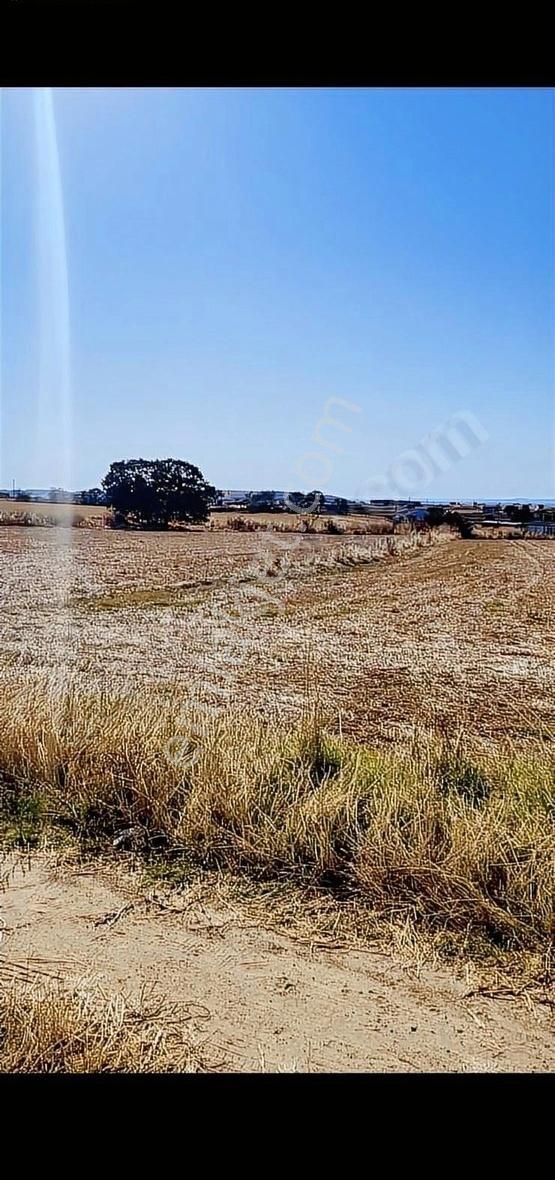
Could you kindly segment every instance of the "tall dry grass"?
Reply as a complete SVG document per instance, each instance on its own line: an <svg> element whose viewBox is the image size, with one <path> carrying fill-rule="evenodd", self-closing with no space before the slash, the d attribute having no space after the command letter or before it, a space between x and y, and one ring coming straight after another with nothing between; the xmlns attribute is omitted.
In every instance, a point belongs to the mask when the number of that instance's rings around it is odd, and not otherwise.
<svg viewBox="0 0 555 1180"><path fill-rule="evenodd" d="M35 681L0 691L0 805L4 824L24 831L41 822L64 823L80 836L130 843L147 851L171 846L198 864L242 870L260 877L286 877L353 895L385 915L402 915L428 927L459 931L478 930L499 946L545 948L553 936L555 760L540 747L523 757L506 748L472 757L462 741L438 734L418 738L406 750L376 750L326 735L314 715L307 715L295 731L281 732L245 716L214 719L191 715L177 697L161 706L144 697L86 696L76 686L59 693L46 682Z"/></svg>
<svg viewBox="0 0 555 1180"><path fill-rule="evenodd" d="M18 511L8 512L0 511L0 526L29 527L54 527L61 522L54 517L45 513L26 511Z"/></svg>
<svg viewBox="0 0 555 1180"><path fill-rule="evenodd" d="M263 573L267 576L281 576L290 577L300 573L320 573L332 572L343 567L370 565L392 558L397 558L426 549L444 540L444 536L434 532L413 532L406 535L381 537L366 544L352 541L339 544L327 551L321 549L305 551L301 548L274 553L264 566Z"/></svg>
<svg viewBox="0 0 555 1180"><path fill-rule="evenodd" d="M312 514L277 513L273 514L212 514L209 527L216 530L238 532L256 532L267 531L281 533L297 533L345 535L384 535L393 533L393 520L385 517L363 516L319 516Z"/></svg>
<svg viewBox="0 0 555 1180"><path fill-rule="evenodd" d="M122 994L107 995L95 980L83 980L79 985L67 990L53 985L12 983L0 988L0 1073L90 1073L197 1072L203 1069L203 1056L182 1031L183 1021L178 1023L168 1006L157 1002L142 1002L136 1006L131 1006Z"/></svg>
<svg viewBox="0 0 555 1180"><path fill-rule="evenodd" d="M52 528L60 527L83 528L94 528L103 527L105 517L100 514L87 516L76 510L76 511L54 516L46 512L34 511L14 511L8 512L0 511L0 527L9 526L15 527Z"/></svg>

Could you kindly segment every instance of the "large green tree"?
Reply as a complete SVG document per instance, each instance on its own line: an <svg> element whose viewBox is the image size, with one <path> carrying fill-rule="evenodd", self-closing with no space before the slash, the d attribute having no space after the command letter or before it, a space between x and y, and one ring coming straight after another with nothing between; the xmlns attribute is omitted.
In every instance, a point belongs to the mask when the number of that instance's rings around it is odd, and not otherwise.
<svg viewBox="0 0 555 1180"><path fill-rule="evenodd" d="M112 463L102 483L107 505L112 508L115 523L121 526L160 529L167 529L171 523L199 523L207 520L210 506L215 496L215 488L206 482L199 468L185 461L176 459L152 460L132 459Z"/></svg>

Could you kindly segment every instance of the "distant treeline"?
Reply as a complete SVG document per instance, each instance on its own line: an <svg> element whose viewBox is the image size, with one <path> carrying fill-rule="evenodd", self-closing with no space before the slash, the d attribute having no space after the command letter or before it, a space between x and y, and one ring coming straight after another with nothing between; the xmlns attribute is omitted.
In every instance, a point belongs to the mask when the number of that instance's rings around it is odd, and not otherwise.
<svg viewBox="0 0 555 1180"><path fill-rule="evenodd" d="M24 503L69 504L107 509L122 510L122 517L134 515L154 521L177 519L206 519L206 511L239 511L251 513L278 513L297 512L320 515L370 515L378 513L393 517L400 514L434 525L444 513L462 512L470 515L470 507L444 503L423 505L421 501L375 500L366 502L351 500L315 489L309 492L268 490L235 492L219 490L206 483L199 469L180 460L141 460L122 461L113 465L100 486L73 492L59 487L39 492L31 490L0 490L0 496ZM512 523L524 525L534 521L555 521L555 507L551 505L523 503L500 504L494 505L473 503L472 515L497 523ZM160 498L168 500L160 507ZM197 498L191 501L193 489Z"/></svg>
<svg viewBox="0 0 555 1180"><path fill-rule="evenodd" d="M106 507L106 496L102 488L97 487L86 490L73 492L60 488L52 488L42 494L35 491L17 489L13 491L5 489L0 489L0 498L10 499L17 502L28 503L72 504L86 506Z"/></svg>

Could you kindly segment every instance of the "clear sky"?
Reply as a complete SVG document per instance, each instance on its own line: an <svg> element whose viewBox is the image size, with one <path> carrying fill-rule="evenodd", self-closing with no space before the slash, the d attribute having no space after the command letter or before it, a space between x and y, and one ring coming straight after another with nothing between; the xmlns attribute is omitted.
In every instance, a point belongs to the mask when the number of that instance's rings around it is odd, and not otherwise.
<svg viewBox="0 0 555 1180"><path fill-rule="evenodd" d="M555 497L554 430L554 93L549 90L276 89L272 90L90 89L53 91L67 248L73 418L72 481L75 488L95 485L115 458L176 456L194 462L221 488L323 489L348 496L387 495L392 476L416 497ZM2 100L2 457L0 485L47 486L61 481L55 439L62 427L55 395L37 446L39 370L58 290L40 240L50 226L44 159L37 145L35 96L31 90L4 90ZM473 415L467 456L419 466L424 438L457 412ZM321 423L330 397L349 403L330 410L349 430Z"/></svg>

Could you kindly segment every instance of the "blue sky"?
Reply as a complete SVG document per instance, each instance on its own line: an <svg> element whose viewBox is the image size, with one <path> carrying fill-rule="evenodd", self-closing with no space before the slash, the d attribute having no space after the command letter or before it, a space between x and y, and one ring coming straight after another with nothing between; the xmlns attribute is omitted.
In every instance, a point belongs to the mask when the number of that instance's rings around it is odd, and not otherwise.
<svg viewBox="0 0 555 1180"><path fill-rule="evenodd" d="M219 487L321 488L349 496L386 494L392 476L416 497L555 497L554 388L553 92L549 90L342 89L222 90L55 90L53 94L65 218L69 291L73 420L72 481L77 488L97 484L113 459L172 455L193 461ZM40 235L45 233L44 177L38 164L32 90L4 90L2 100L2 485L47 486L60 482L56 401L36 439L41 339L57 296L39 276ZM418 466L425 437L459 412L481 427L463 458ZM349 430L322 424L328 398L350 403L330 410Z"/></svg>

